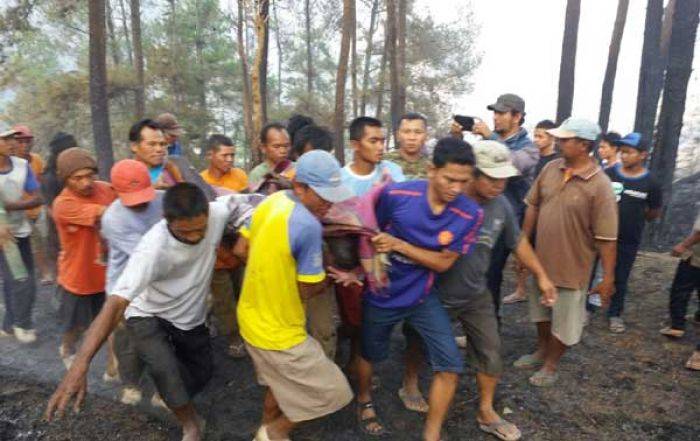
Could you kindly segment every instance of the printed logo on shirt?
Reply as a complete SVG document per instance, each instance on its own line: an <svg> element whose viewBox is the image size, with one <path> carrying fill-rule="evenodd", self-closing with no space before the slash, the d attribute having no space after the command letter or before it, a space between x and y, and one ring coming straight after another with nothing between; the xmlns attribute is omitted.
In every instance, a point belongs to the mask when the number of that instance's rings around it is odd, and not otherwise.
<svg viewBox="0 0 700 441"><path fill-rule="evenodd" d="M612 188L617 202L619 202L621 198L621 196L624 190L624 185L620 182L612 182Z"/></svg>
<svg viewBox="0 0 700 441"><path fill-rule="evenodd" d="M648 195L648 193L647 192L637 191L638 190L625 189L623 193L629 196L634 198L646 200Z"/></svg>
<svg viewBox="0 0 700 441"><path fill-rule="evenodd" d="M454 238L454 237L453 233L448 230L442 230L438 235L438 243L443 246L446 246L453 242Z"/></svg>

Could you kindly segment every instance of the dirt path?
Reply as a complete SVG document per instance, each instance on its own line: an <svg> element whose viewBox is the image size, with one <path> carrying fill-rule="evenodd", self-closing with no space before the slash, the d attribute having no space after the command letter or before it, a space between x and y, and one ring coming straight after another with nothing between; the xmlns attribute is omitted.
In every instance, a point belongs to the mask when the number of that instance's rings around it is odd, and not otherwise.
<svg viewBox="0 0 700 441"><path fill-rule="evenodd" d="M621 336L608 333L603 315L599 314L587 329L583 342L564 357L557 387L545 390L536 389L527 383L529 372L516 371L508 366L521 354L534 346L535 328L527 322L527 308L524 303L505 307L503 333L506 370L497 395L497 410L510 412L505 416L520 427L526 440L659 440L688 441L700 439L700 374L682 368L693 348L698 329L691 329L686 338L678 342L670 341L657 333L667 317L668 288L677 262L659 254L646 254L639 257L633 274L625 318L629 331ZM87 406L81 413L51 424L40 421L45 403L64 371L57 354L58 338L50 292L48 288L40 294L35 317L40 338L38 344L28 347L20 346L11 339L0 339L0 440L178 440L178 431L167 414L146 404L132 408L117 403L118 386L103 384L104 354L99 354L90 374L90 393ZM206 440L251 440L259 417L262 390L254 384L253 370L248 361L235 361L223 356L222 342L218 342L215 378L196 402L208 420ZM391 440L420 440L421 416L403 409L396 395L402 371L400 338L397 334L392 359L378 367L382 385L376 396L377 406L392 429ZM477 400L473 375L463 376L447 425L449 439L489 440L494 438L480 433L474 422ZM348 408L327 418L307 424L294 434L294 440L353 440L362 439L356 430L352 411ZM505 287L506 294L513 288L510 274ZM695 310L697 303L693 298L690 312ZM424 376L424 391L429 378Z"/></svg>

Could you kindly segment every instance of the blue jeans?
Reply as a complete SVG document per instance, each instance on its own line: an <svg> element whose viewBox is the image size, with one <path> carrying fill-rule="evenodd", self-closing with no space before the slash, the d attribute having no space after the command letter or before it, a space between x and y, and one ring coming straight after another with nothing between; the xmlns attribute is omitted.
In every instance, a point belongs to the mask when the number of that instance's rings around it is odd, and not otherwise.
<svg viewBox="0 0 700 441"><path fill-rule="evenodd" d="M362 353L363 358L373 363L383 361L388 357L390 338L394 327L402 321L406 323L421 336L433 371L460 373L464 372L464 363L463 358L456 344L449 317L433 290L421 303L410 307L387 309L374 306L365 300L363 304L362 335L361 339Z"/></svg>

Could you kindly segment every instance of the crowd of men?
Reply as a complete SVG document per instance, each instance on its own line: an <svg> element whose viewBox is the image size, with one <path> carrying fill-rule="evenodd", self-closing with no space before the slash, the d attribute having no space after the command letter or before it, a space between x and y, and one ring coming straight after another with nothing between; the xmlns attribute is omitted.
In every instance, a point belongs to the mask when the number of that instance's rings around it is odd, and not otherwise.
<svg viewBox="0 0 700 441"><path fill-rule="evenodd" d="M47 406L47 419L85 400L89 363L106 341L110 356L104 381L122 381L121 402L140 403L144 374L156 385L150 403L168 408L182 425L184 441L202 440L205 417L198 414L192 400L212 377L212 334L225 336L230 357L251 359L260 384L266 388L261 423L254 440L285 440L298 424L336 412L353 401L360 432L377 437L390 431L372 397L380 382L373 367L387 358L393 329L400 323L406 341L404 379L397 396L409 410L425 414L424 440L441 440L443 426L466 363L475 369L479 395L477 427L503 440L519 440L521 431L494 410L494 396L503 368L500 329L501 289L505 265L511 253L517 263L517 288L502 303L526 301L538 335L536 350L515 360L514 368L534 370L529 382L537 388L555 385L561 356L581 340L584 326L600 306L606 307L611 333L625 332L623 314L628 282L646 221L658 218L662 207L660 187L645 167L649 144L637 134L603 134L595 122L572 117L557 126L547 119L536 124L533 141L524 127L525 101L515 94L503 94L488 109L493 112L493 128L479 119L469 128L455 120L448 135L428 147L428 123L423 115L411 112L398 118L393 151L386 152L387 131L378 119L362 116L349 123L348 137L353 159L342 168L331 153L335 148L331 134L308 117L293 115L286 124L270 123L261 130L259 142L264 161L248 173L235 166L236 147L229 137L217 133L206 140L208 167L196 174L182 154L182 128L172 113L134 123L128 134L132 156L113 165L110 183L99 181L96 159L69 134L59 132L50 143L47 163L31 151L34 137L27 126L0 128L0 244L5 316L0 336L28 344L38 339L31 318L37 283L56 283L62 339L58 353L68 371ZM691 234L671 251L681 258L670 292L671 325L660 332L671 338L684 337L689 299L700 287L700 216ZM424 361L434 372L427 397L420 390L418 378ZM346 339L349 345L349 360L342 369L336 363L336 346ZM686 367L700 371L700 341ZM536 289L525 289L529 273L535 277ZM348 215L360 224L348 225Z"/></svg>

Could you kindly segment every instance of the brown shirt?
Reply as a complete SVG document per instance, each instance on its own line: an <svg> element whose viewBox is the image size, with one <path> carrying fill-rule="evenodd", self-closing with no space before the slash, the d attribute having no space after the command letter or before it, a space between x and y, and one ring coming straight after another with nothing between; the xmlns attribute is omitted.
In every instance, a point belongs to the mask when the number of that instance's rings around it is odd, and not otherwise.
<svg viewBox="0 0 700 441"><path fill-rule="evenodd" d="M616 240L618 227L617 205L610 180L598 165L592 162L586 170L571 175L566 166L564 159L558 159L549 163L537 178L526 198L526 204L538 208L539 212L536 225L536 253L548 275L556 286L573 289L585 289L588 285L596 253L595 240Z"/></svg>

